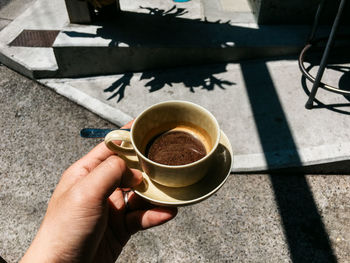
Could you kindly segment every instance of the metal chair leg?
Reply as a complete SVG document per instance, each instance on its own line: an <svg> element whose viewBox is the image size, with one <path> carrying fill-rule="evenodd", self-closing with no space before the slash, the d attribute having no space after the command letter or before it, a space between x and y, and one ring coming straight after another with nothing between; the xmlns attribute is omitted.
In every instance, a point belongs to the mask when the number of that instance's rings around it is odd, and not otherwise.
<svg viewBox="0 0 350 263"><path fill-rule="evenodd" d="M324 2L325 4L326 0L321 0L321 1L318 6L314 20L313 26L311 32L307 41L309 43L313 41L315 37L316 31L319 23L319 19L322 11L323 10Z"/></svg>
<svg viewBox="0 0 350 263"><path fill-rule="evenodd" d="M347 0L341 0L341 2L338 9L331 31L325 50L322 57L319 69L315 78L311 92L309 96L309 98L305 106L308 109L312 109L313 105L313 101L316 95L322 77L326 66L330 50L332 45L333 45L336 31L339 23L340 18L344 8L346 1Z"/></svg>

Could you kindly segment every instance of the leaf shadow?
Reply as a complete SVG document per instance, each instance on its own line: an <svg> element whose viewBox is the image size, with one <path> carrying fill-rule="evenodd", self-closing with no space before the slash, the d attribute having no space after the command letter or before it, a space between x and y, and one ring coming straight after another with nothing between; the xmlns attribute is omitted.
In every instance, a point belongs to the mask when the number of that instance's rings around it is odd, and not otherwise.
<svg viewBox="0 0 350 263"><path fill-rule="evenodd" d="M217 64L215 65L197 67L190 67L142 72L139 81L146 80L145 87L150 93L158 91L167 86L173 87L174 84L178 84L188 89L193 94L198 89L212 91L216 88L224 90L229 87L237 84L228 80L221 79L214 75L226 72L226 64ZM113 93L108 99L108 101L117 97L117 103L121 101L124 97L126 88L131 85L131 80L136 74L129 72L121 76L103 91Z"/></svg>

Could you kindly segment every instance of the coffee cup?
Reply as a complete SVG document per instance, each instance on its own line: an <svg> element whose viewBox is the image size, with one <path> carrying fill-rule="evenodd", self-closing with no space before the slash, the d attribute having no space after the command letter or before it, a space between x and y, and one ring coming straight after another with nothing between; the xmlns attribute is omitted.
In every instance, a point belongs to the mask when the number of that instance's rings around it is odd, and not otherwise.
<svg viewBox="0 0 350 263"><path fill-rule="evenodd" d="M215 118L209 111L202 107L193 103L185 101L166 101L154 105L144 110L134 121L130 131L122 130L115 130L109 133L105 138L105 142L107 147L124 159L129 167L139 169L146 173L151 180L159 184L169 187L183 187L191 185L201 180L212 163L213 156L219 144L220 138L220 130L218 122ZM120 145L115 141L122 141Z"/></svg>

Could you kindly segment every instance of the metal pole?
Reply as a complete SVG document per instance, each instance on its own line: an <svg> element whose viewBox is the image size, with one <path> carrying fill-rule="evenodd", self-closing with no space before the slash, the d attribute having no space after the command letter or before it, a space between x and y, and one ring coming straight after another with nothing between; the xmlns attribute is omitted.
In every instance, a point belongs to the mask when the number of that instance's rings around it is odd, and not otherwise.
<svg viewBox="0 0 350 263"><path fill-rule="evenodd" d="M309 37L307 42L310 43L314 38L314 36L316 32L319 22L319 18L325 2L327 0L321 0L320 4L318 6L315 17L312 29Z"/></svg>
<svg viewBox="0 0 350 263"><path fill-rule="evenodd" d="M321 60L320 66L318 71L308 100L305 106L308 109L312 109L313 105L313 101L317 92L322 77L326 66L331 46L332 46L334 41L335 35L339 22L340 18L346 2L346 0L341 0L336 17L335 18L331 31L325 50Z"/></svg>

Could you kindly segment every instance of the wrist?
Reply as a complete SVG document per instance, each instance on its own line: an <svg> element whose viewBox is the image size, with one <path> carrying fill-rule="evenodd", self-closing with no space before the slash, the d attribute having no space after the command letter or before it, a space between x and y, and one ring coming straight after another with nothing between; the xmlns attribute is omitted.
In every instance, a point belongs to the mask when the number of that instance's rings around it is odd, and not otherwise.
<svg viewBox="0 0 350 263"><path fill-rule="evenodd" d="M20 263L30 263L34 262L39 263L48 263L46 262L55 263L62 263L66 261L62 258L62 255L59 255L58 249L54 249L54 244L49 240L48 240L44 237L47 236L42 233L42 229L39 229L39 230L36 236L28 249L20 261Z"/></svg>

